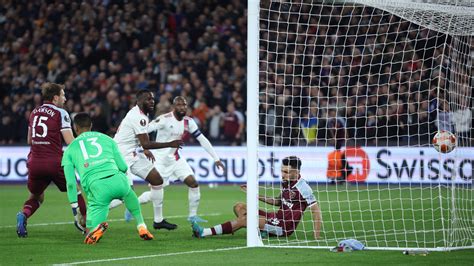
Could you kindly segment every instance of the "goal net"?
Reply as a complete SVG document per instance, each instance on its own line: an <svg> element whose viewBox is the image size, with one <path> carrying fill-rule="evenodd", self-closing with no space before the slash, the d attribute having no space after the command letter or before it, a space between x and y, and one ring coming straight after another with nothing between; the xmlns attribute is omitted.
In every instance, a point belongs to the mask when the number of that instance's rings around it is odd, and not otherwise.
<svg viewBox="0 0 474 266"><path fill-rule="evenodd" d="M248 246L301 247L330 248L346 238L360 240L368 249L407 249L448 250L474 247L473 193L472 189L474 156L472 120L474 36L474 5L472 1L424 0L362 0L342 1L304 0L296 1L282 0L274 1L262 0L254 6L249 2L248 112L249 186L254 186L248 197ZM314 238L314 219L309 207L301 219L277 216L280 206L273 206L257 200L257 196L281 199L282 184L280 170L282 159L292 154L302 160L301 175L310 185L321 211L322 221L319 239ZM449 154L438 153L431 144L433 136L440 130L452 131L457 137L457 147ZM263 217L267 224L281 227L284 233L270 236L259 230L257 209L277 215ZM296 227L291 235L284 232L292 225ZM290 196L290 202L303 198ZM259 114L255 119L252 110Z"/></svg>

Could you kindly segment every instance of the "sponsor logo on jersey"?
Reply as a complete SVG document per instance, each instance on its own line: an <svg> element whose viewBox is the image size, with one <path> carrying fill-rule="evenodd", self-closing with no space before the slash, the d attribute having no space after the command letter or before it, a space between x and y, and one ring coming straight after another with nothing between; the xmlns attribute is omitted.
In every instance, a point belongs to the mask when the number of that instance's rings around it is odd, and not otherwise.
<svg viewBox="0 0 474 266"><path fill-rule="evenodd" d="M142 126L146 126L146 120L145 119L141 119L140 121L140 125Z"/></svg>
<svg viewBox="0 0 474 266"><path fill-rule="evenodd" d="M283 204L287 206L287 207L291 209L292 208L294 204L290 202L289 202L283 198L282 201Z"/></svg>
<svg viewBox="0 0 474 266"><path fill-rule="evenodd" d="M69 123L70 121L70 119L68 115L66 115L65 117L64 115L64 120Z"/></svg>
<svg viewBox="0 0 474 266"><path fill-rule="evenodd" d="M289 193L290 199L295 199L296 195L296 192L292 190L290 190Z"/></svg>

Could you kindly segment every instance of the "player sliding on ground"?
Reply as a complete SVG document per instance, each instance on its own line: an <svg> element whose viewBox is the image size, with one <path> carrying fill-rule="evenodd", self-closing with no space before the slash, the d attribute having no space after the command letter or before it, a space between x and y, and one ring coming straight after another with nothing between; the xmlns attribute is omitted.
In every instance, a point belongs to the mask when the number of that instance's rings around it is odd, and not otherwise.
<svg viewBox="0 0 474 266"><path fill-rule="evenodd" d="M313 224L313 231L315 239L318 239L320 235L321 219L321 211L311 188L305 180L300 177L301 161L297 156L292 156L283 158L281 168L282 181L281 188L281 195L277 198L270 198L259 196L259 200L268 204L280 207L278 211L273 213L268 213L259 209L259 227L262 232L271 236L290 236L294 231L301 220L304 212L308 206L312 214ZM247 213L246 204L242 203L237 203L234 207L234 213L238 218L210 228L201 228L197 222L192 223L193 236L200 238L213 235L230 234L242 228L247 226ZM246 187L242 186L242 190L246 191Z"/></svg>
<svg viewBox="0 0 474 266"><path fill-rule="evenodd" d="M125 174L128 168L113 139L101 133L90 131L92 126L91 119L87 113L78 113L74 118L74 128L78 136L68 147L64 153L62 164L66 178L68 198L71 204L74 216L77 216L77 196L75 170L77 170L81 179L81 183L88 200L88 206L87 225L88 233L84 241L87 244L94 244L98 242L108 227L106 220L108 215L110 202L114 199L119 199L124 201L127 208L132 214L136 220L138 232L140 237L145 240L149 240L153 239L153 235L147 230L136 195L129 185L128 178Z"/></svg>

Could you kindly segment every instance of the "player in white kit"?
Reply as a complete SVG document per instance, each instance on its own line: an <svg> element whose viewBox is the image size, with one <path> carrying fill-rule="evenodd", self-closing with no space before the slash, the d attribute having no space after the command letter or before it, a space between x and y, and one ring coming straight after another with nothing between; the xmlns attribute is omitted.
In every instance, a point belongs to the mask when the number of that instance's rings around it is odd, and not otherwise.
<svg viewBox="0 0 474 266"><path fill-rule="evenodd" d="M153 164L155 160L154 156L148 149L157 149L168 148L179 149L183 143L179 137L164 143L150 141L148 134L149 119L147 115L154 110L154 103L153 94L148 90L141 90L136 94L137 101L137 105L130 110L122 121L114 138L117 144L129 167L128 171L147 181L150 185L151 189L149 194L149 198L153 203L155 213L155 217L158 209L161 209L161 205L162 199L160 199L162 192L163 178L155 168ZM115 207L119 205L119 204L112 202L111 207ZM139 148L143 148L143 152L137 152ZM130 173L126 174L130 177Z"/></svg>
<svg viewBox="0 0 474 266"><path fill-rule="evenodd" d="M182 139L184 134L190 134L194 137L213 159L218 168L225 170L224 166L208 139L202 134L194 120L190 117L186 116L187 109L187 102L185 98L181 96L176 96L173 101L173 111L162 115L150 122L149 133L156 131L156 142L166 142L176 139ZM179 154L179 149L173 148L164 148L166 149L154 150L153 153L156 159L155 166L164 178L164 186L168 185L170 181L180 180L189 187L188 192L189 210L188 221L192 222L205 221L196 215L200 199L200 188L194 176L194 172L183 157ZM164 194L162 189L158 191L160 207L162 206L163 198ZM163 220L162 212L162 208L156 208L158 215L157 220ZM171 224L174 230L177 226L175 224Z"/></svg>

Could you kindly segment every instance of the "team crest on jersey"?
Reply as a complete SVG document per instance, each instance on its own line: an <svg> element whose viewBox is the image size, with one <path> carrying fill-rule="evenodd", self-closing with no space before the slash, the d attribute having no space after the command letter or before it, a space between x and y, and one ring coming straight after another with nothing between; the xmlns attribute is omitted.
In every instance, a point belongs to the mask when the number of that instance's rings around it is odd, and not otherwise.
<svg viewBox="0 0 474 266"><path fill-rule="evenodd" d="M84 168L88 168L89 167L89 163L87 162L85 163L84 164Z"/></svg>
<svg viewBox="0 0 474 266"><path fill-rule="evenodd" d="M294 199L296 196L296 192L295 192L292 190L290 190L289 193L290 199Z"/></svg>
<svg viewBox="0 0 474 266"><path fill-rule="evenodd" d="M140 121L140 125L142 126L146 126L146 120L145 119L141 119Z"/></svg>

